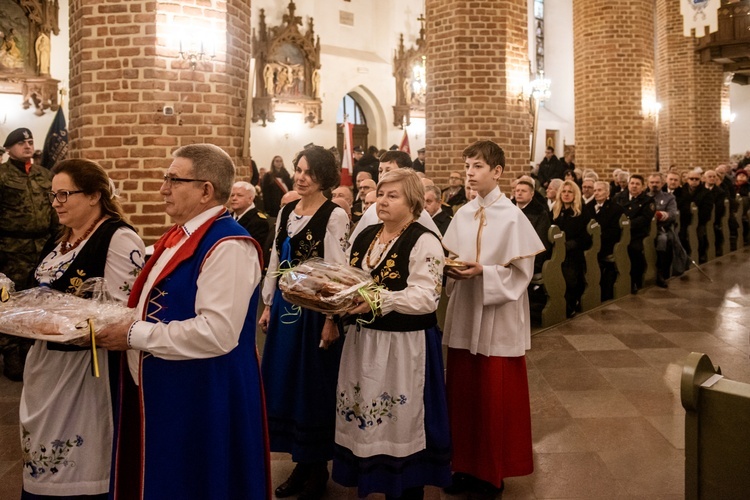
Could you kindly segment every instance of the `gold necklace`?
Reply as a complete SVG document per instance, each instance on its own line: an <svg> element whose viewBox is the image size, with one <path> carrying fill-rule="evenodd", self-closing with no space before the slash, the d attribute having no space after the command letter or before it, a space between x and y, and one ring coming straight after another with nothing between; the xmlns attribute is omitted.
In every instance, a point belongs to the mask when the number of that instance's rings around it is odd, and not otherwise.
<svg viewBox="0 0 750 500"><path fill-rule="evenodd" d="M408 222L395 236L385 243L381 250L378 252L377 257L374 261L371 261L372 253L376 241L378 241L384 229L383 225L380 229L371 242L365 256L366 262L370 269L374 269L376 265L380 262L385 252L394 241L400 237L407 228L411 225L413 221Z"/></svg>

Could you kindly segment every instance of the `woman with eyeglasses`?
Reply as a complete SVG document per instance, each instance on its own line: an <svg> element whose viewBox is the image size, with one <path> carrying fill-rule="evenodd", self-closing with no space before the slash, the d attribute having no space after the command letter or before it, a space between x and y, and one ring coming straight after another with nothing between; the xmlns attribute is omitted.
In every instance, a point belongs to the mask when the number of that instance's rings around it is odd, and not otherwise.
<svg viewBox="0 0 750 500"><path fill-rule="evenodd" d="M87 348L37 340L29 351L24 372L24 384L20 402L20 419L23 456L23 500L51 498L81 498L104 499L108 497L113 431L112 394L118 366L119 352L110 357L105 349L98 349L100 379L91 375L92 352ZM41 252L42 256L34 273L37 284L67 293L74 293L87 278L104 277L110 294L116 299L126 302L132 284L143 265L144 244L126 219L111 182L104 169L95 162L83 159L61 161L53 168L52 191L47 194L63 228L60 235L49 240Z"/></svg>
<svg viewBox="0 0 750 500"><path fill-rule="evenodd" d="M322 191L338 186L340 176L333 154L320 146L311 146L298 153L294 161L294 187L300 198L285 205L278 217L268 270L262 289L262 297L266 307L259 321L262 330L267 332L261 367L265 392L271 451L290 453L296 465L288 479L275 489L277 499L299 494L301 500L318 500L325 493L328 476L327 461L333 457L337 381L342 342L338 339L339 331L333 317L292 305L284 299L277 285L277 272L313 257L323 258L328 262L343 264L347 262L345 251L349 229L349 218L344 210L326 198Z"/></svg>

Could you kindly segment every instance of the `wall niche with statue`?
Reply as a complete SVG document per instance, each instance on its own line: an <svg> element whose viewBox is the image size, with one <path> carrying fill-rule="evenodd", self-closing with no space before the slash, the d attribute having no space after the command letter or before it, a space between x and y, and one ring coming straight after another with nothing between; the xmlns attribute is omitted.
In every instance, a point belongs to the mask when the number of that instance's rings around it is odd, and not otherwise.
<svg viewBox="0 0 750 500"><path fill-rule="evenodd" d="M263 126L268 122L275 122L275 111L301 112L306 123L313 126L321 123L320 74L320 39L314 35L313 19L309 17L307 30L304 34L298 29L302 24L301 17L295 15L296 5L290 0L287 13L283 17L281 26L267 27L264 9L260 9L258 37L253 29L253 51L256 62L255 81L255 96L253 100L253 122L261 121Z"/></svg>
<svg viewBox="0 0 750 500"><path fill-rule="evenodd" d="M396 103L393 107L394 115L394 126L402 127L410 125L412 117L425 118L426 78L426 60L425 17L420 15L419 19L421 26L419 37L416 41L416 45L406 50L404 43L404 35L400 36L399 46L394 55L393 64L393 74L396 84Z"/></svg>
<svg viewBox="0 0 750 500"><path fill-rule="evenodd" d="M58 81L50 77L51 36L59 34L58 16L59 10L58 0L0 0L0 93L22 94L24 110L34 106L37 115L43 115L46 109L55 111L59 108L58 99Z"/></svg>

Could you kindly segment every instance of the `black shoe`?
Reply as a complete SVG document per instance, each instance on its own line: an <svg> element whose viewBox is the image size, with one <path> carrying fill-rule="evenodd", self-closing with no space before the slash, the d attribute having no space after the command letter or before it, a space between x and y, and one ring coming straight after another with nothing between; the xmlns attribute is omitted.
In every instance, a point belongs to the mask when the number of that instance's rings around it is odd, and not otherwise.
<svg viewBox="0 0 750 500"><path fill-rule="evenodd" d="M453 495L458 495L465 492L469 491L473 484L475 480L473 477L467 474L457 472L452 475L452 481L450 485L442 489L446 494Z"/></svg>
<svg viewBox="0 0 750 500"><path fill-rule="evenodd" d="M5 377L12 381L19 382L23 381L23 375L25 360L25 352L24 354L19 346L12 346L5 349L3 353L3 358L4 362L3 373Z"/></svg>
<svg viewBox="0 0 750 500"><path fill-rule="evenodd" d="M309 475L309 468L308 464L302 464L298 463L295 467L288 479L275 489L275 496L278 498L283 498L295 495L301 492L304 488Z"/></svg>
<svg viewBox="0 0 750 500"><path fill-rule="evenodd" d="M321 467L316 466L315 469L310 472L298 497L298 500L318 500L322 499L326 491L329 475L326 463L323 463Z"/></svg>
<svg viewBox="0 0 750 500"><path fill-rule="evenodd" d="M656 285L661 288L668 288L668 284L667 281L662 278L658 277L656 281Z"/></svg>
<svg viewBox="0 0 750 500"><path fill-rule="evenodd" d="M501 481L501 484L499 488L488 482L476 479L474 483L471 491L468 497L471 500L494 500L500 495L501 495L504 489L504 482Z"/></svg>
<svg viewBox="0 0 750 500"><path fill-rule="evenodd" d="M637 285L633 284L631 284L631 294L637 294L639 289Z"/></svg>

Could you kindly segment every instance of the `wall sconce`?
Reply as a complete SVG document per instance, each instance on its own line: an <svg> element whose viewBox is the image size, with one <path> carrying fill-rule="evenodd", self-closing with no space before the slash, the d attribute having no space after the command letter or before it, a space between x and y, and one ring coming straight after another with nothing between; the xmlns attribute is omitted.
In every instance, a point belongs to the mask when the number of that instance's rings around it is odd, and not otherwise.
<svg viewBox="0 0 750 500"><path fill-rule="evenodd" d="M730 109L726 108L722 109L721 114L722 122L727 126L734 122L736 118L736 113L732 113Z"/></svg>
<svg viewBox="0 0 750 500"><path fill-rule="evenodd" d="M207 54L204 48L204 43L200 41L200 50L189 50L191 49L184 50L182 40L180 40L179 47L179 54L181 58L189 63L191 70L195 71L198 62L208 61L212 60L216 57L215 46L211 54Z"/></svg>
<svg viewBox="0 0 750 500"><path fill-rule="evenodd" d="M658 118L660 112L662 107L661 103L651 100L647 99L643 99L642 104L642 113L645 117L652 118Z"/></svg>
<svg viewBox="0 0 750 500"><path fill-rule="evenodd" d="M533 164L538 132L539 109L540 105L551 97L551 80L544 78L543 71L540 71L538 77L526 85L523 92L529 99L530 112L533 119L530 148L529 162Z"/></svg>

